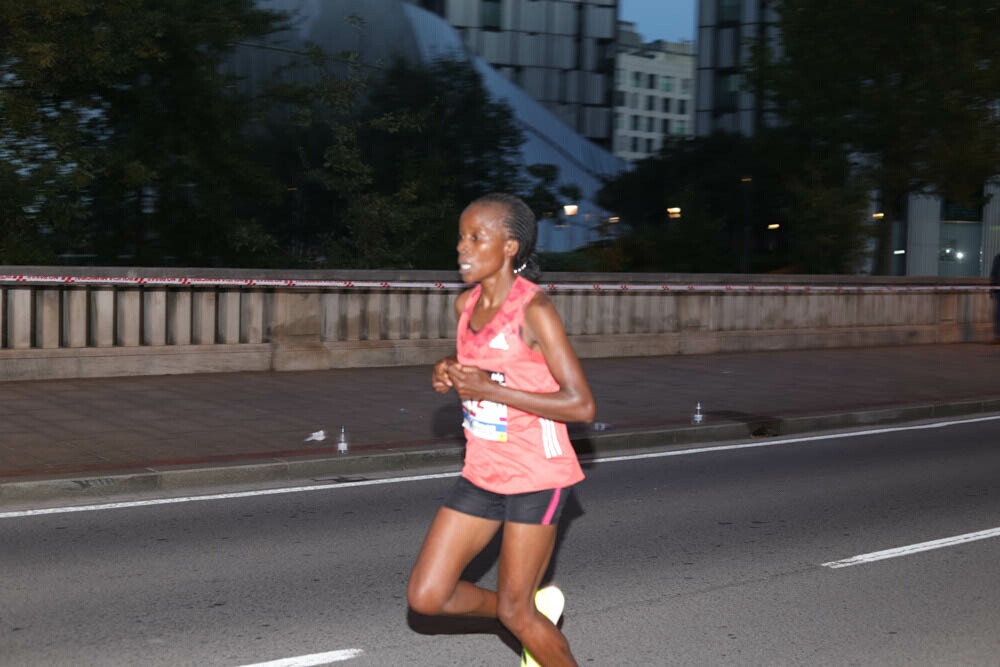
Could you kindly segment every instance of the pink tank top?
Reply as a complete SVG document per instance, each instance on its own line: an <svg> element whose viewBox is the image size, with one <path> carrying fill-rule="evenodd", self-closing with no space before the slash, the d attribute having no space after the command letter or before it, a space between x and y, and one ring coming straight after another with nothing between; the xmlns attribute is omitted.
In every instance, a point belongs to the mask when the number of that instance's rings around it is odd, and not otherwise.
<svg viewBox="0 0 1000 667"><path fill-rule="evenodd" d="M463 401L463 421L467 442L463 476L479 487L495 493L512 494L567 487L582 480L584 476L564 425L493 401ZM473 288L460 315L457 334L457 358L461 364L477 367L490 373L493 379L510 388L541 393L558 391L559 386L549 369L543 355L525 344L520 335L526 307L541 288L518 276L506 299L494 317L480 331L473 331L469 324L472 311L481 294L480 284Z"/></svg>

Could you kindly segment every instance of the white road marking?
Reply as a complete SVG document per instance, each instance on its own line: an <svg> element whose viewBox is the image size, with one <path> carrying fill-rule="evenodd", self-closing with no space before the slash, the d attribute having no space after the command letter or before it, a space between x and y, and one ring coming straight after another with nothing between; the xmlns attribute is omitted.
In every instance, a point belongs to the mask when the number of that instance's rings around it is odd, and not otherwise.
<svg viewBox="0 0 1000 667"><path fill-rule="evenodd" d="M835 569L909 555L912 554L1000 536L1000 527L981 531L935 540L905 546L871 553L858 555L850 558L824 563L821 566Z"/></svg>
<svg viewBox="0 0 1000 667"><path fill-rule="evenodd" d="M224 493L83 505L0 512L0 519L161 505L275 495L432 480L458 476L459 471L347 482ZM788 444L857 437L912 430L921 430L973 423L1000 420L1000 414L981 417L847 432L828 433L812 436L788 438L774 438L752 442L615 456L588 458L593 463L609 463L691 455L736 450L779 446Z"/></svg>
<svg viewBox="0 0 1000 667"><path fill-rule="evenodd" d="M850 438L912 430L921 430L988 421L1000 420L1000 415L989 416L958 420L952 420L905 426L887 427L848 432L828 433L818 435L789 438L774 438L745 443L704 447L626 455L595 458L590 460L600 463L638 460L734 450L770 447L781 445L841 438Z"/></svg>
<svg viewBox="0 0 1000 667"><path fill-rule="evenodd" d="M362 649L346 649L337 651L300 656L242 666L243 667L314 667L331 664L335 662L341 662L355 658L363 654Z"/></svg>
<svg viewBox="0 0 1000 667"><path fill-rule="evenodd" d="M127 508L204 501L233 499L334 489L420 481L458 476L459 472L452 472L411 476L305 486L203 495L153 499L88 505L58 507L16 511L0 512L0 519L42 515Z"/></svg>

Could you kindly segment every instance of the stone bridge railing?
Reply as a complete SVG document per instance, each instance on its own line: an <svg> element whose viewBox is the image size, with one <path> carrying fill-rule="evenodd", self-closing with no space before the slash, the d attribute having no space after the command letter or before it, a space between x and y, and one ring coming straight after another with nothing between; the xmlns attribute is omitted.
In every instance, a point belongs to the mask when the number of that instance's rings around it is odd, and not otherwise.
<svg viewBox="0 0 1000 667"><path fill-rule="evenodd" d="M37 267L0 267L0 380L75 378L124 375L325 369L344 367L429 364L454 350L453 299L464 287L451 272L275 271ZM817 276L552 273L543 279L580 357L663 355L738 351L986 341L991 335L991 302L984 279L927 279L848 276Z"/></svg>

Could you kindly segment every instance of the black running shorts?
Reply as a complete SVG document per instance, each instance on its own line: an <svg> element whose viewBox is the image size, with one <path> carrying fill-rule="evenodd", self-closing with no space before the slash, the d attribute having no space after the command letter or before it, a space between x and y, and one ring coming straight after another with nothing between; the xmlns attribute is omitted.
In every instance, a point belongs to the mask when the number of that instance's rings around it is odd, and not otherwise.
<svg viewBox="0 0 1000 667"><path fill-rule="evenodd" d="M561 488L517 494L497 494L482 489L460 476L443 506L462 513L491 520L541 525L552 525L558 522L572 488Z"/></svg>

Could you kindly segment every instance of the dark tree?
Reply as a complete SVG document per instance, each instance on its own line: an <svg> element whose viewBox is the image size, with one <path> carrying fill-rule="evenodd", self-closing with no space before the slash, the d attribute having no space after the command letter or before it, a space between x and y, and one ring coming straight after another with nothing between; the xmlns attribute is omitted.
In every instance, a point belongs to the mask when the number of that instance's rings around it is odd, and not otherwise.
<svg viewBox="0 0 1000 667"><path fill-rule="evenodd" d="M983 182L1000 170L1000 117L996 108L1000 84L1000 41L996 37L996 26L1000 24L1000 6L992 0L909 0L905 2L871 2L867 0L772 0L779 17L779 48L758 47L752 79L782 121L808 134L813 141L843 148L881 194L886 217L878 229L879 249L875 271L885 274L889 265L891 221L904 217L906 196L910 192L933 191L964 203L978 204Z"/></svg>
<svg viewBox="0 0 1000 667"><path fill-rule="evenodd" d="M248 159L242 132L252 106L236 92L221 66L238 41L271 32L279 23L280 16L257 8L254 0L42 0L35 2L3 0L0 9L0 143L4 166L0 171L0 258L8 262L51 259L55 254L75 250L95 255L97 261L136 264L170 262L213 263L249 257L270 244L253 220L234 213L234 198L265 195L274 185Z"/></svg>

